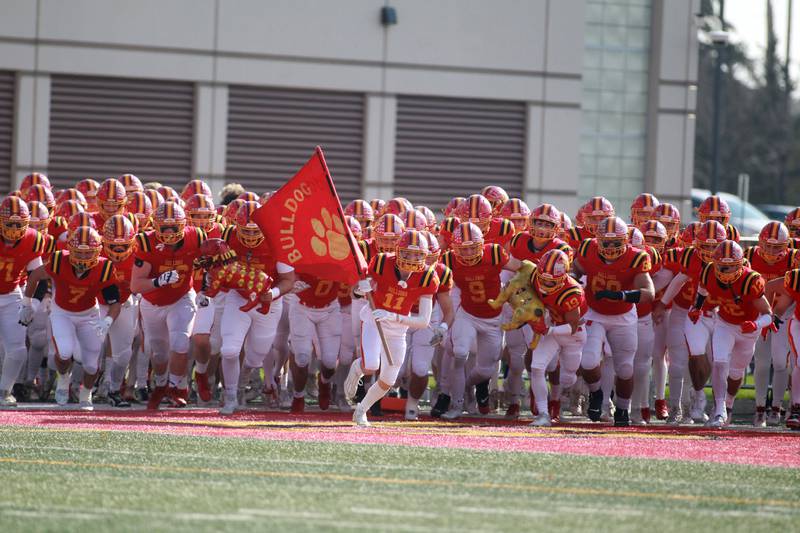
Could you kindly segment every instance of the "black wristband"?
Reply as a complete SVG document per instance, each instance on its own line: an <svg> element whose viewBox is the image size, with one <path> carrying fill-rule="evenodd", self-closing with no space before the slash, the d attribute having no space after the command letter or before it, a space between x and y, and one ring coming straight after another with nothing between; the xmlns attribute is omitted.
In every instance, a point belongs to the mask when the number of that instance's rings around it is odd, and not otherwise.
<svg viewBox="0 0 800 533"><path fill-rule="evenodd" d="M696 297L695 303L693 307L697 309L702 309L704 303L706 298L707 297L698 293Z"/></svg>
<svg viewBox="0 0 800 533"><path fill-rule="evenodd" d="M160 277L157 277L152 280L152 282L154 287L158 288L160 287L159 278Z"/></svg>
<svg viewBox="0 0 800 533"><path fill-rule="evenodd" d="M623 301L630 303L639 303L641 296L641 290L630 290L626 291L622 291L623 295Z"/></svg>

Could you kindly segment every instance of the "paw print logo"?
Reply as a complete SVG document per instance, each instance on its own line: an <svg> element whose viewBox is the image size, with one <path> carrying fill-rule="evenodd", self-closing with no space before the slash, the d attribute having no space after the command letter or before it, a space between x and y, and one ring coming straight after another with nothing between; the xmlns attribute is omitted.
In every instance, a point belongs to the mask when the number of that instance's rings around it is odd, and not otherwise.
<svg viewBox="0 0 800 533"><path fill-rule="evenodd" d="M344 260L350 253L350 249L342 221L337 217L332 217L329 211L324 207L320 213L321 220L317 218L311 218L311 224L315 234L311 239L311 246L314 252L319 256L324 256L329 255L336 260Z"/></svg>

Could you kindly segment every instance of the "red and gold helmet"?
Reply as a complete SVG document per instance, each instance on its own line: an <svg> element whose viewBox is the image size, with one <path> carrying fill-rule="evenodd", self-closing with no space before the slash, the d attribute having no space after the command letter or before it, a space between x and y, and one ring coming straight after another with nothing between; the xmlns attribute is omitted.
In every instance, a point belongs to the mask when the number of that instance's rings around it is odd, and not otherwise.
<svg viewBox="0 0 800 533"><path fill-rule="evenodd" d="M539 260L537 269L534 275L536 287L540 293L547 295L555 292L561 289L566 282L569 275L570 267L570 260L567 254L559 249L552 249L545 253Z"/></svg>
<svg viewBox="0 0 800 533"><path fill-rule="evenodd" d="M51 189L41 184L37 184L31 186L23 196L23 200L27 203L34 201L43 203L50 211L54 211L56 207L56 202Z"/></svg>
<svg viewBox="0 0 800 533"><path fill-rule="evenodd" d="M481 195L483 196L490 202L492 209L492 213L494 216L498 216L503 205L509 200L509 196L503 188L494 185L490 185L482 188Z"/></svg>
<svg viewBox="0 0 800 533"><path fill-rule="evenodd" d="M369 203L371 207L376 218L380 217L383 213L383 209L385 208L386 203L384 200L375 198L377 199L372 199Z"/></svg>
<svg viewBox="0 0 800 533"><path fill-rule="evenodd" d="M719 244L726 240L727 237L725 227L719 222L715 220L709 220L704 223L696 230L694 244L700 254L701 259L706 262L712 261L712 255Z"/></svg>
<svg viewBox="0 0 800 533"><path fill-rule="evenodd" d="M391 214L401 216L408 210L408 206L406 202L399 198L394 198L387 202L384 206L381 212L381 215L386 214Z"/></svg>
<svg viewBox="0 0 800 533"><path fill-rule="evenodd" d="M794 238L800 238L800 207L797 207L788 213L785 218L784 222L787 227L791 237Z"/></svg>
<svg viewBox="0 0 800 533"><path fill-rule="evenodd" d="M42 185L49 189L52 189L52 186L47 176L42 173L34 172L24 177L20 185L19 189L23 196L31 186L36 185Z"/></svg>
<svg viewBox="0 0 800 533"><path fill-rule="evenodd" d="M445 248L449 248L452 241L452 235L455 230L460 223L458 219L454 217L448 217L443 220L439 226L439 230L438 235L442 238L441 243Z"/></svg>
<svg viewBox="0 0 800 533"><path fill-rule="evenodd" d="M69 200L73 200L78 202L82 207L85 211L89 205L83 195L78 189L74 188L69 188L61 191L56 197L56 205L57 207L61 205L65 202Z"/></svg>
<svg viewBox="0 0 800 533"><path fill-rule="evenodd" d="M400 216L406 229L414 229L418 231L422 231L427 229L427 220L423 214L415 209L414 209L403 212Z"/></svg>
<svg viewBox="0 0 800 533"><path fill-rule="evenodd" d="M513 223L516 232L522 232L528 229L528 220L531 215L531 210L525 202L517 198L513 198L506 201L500 208L499 215L500 216L509 220Z"/></svg>
<svg viewBox="0 0 800 533"><path fill-rule="evenodd" d="M344 212L345 215L353 217L361 224L362 228L369 226L374 220L374 212L369 203L362 199L356 199L351 202L345 207Z"/></svg>
<svg viewBox="0 0 800 533"><path fill-rule="evenodd" d="M165 202L165 199L161 193L157 190L153 189L145 189L144 193L149 199L151 203L152 209L155 211L158 207L160 205Z"/></svg>
<svg viewBox="0 0 800 533"><path fill-rule="evenodd" d="M93 212L97 212L96 195L100 185L96 180L88 178L82 180L77 183L75 188L83 195L87 203L86 211Z"/></svg>
<svg viewBox="0 0 800 533"><path fill-rule="evenodd" d="M445 218L455 217L459 206L467 200L465 197L453 197L448 203L445 207L442 212Z"/></svg>
<svg viewBox="0 0 800 533"><path fill-rule="evenodd" d="M98 211L104 218L108 218L116 214L123 214L127 198L127 193L123 184L115 178L109 178L103 182L97 191L96 196Z"/></svg>
<svg viewBox="0 0 800 533"><path fill-rule="evenodd" d="M234 199L225 207L222 215L226 225L231 225L235 224L236 216L239 209L245 202L244 200Z"/></svg>
<svg viewBox="0 0 800 533"><path fill-rule="evenodd" d="M2 233L3 238L9 241L16 241L20 239L24 236L30 221L30 213L27 204L21 198L14 196L7 196L0 204L0 233Z"/></svg>
<svg viewBox="0 0 800 533"><path fill-rule="evenodd" d="M609 200L601 196L597 196L592 198L583 205L580 211L584 227L591 235L596 235L597 231L597 226L601 221L611 217L615 217L615 211L613 206Z"/></svg>
<svg viewBox="0 0 800 533"><path fill-rule="evenodd" d="M130 256L133 251L133 245L136 234L136 228L129 218L125 215L113 215L104 222L102 238L104 254L109 259L114 262L121 262L126 260Z"/></svg>
<svg viewBox="0 0 800 533"><path fill-rule="evenodd" d="M560 214L560 224L557 233L559 238L566 241L568 232L572 227L572 222L569 216L565 212L561 211Z"/></svg>
<svg viewBox="0 0 800 533"><path fill-rule="evenodd" d="M535 207L530 216L529 221L529 231L534 238L544 240L550 240L554 238L558 232L561 222L561 213L551 204L545 203Z"/></svg>
<svg viewBox="0 0 800 533"><path fill-rule="evenodd" d="M663 224L656 220L649 220L641 225L639 228L642 233L646 244L656 249L659 253L663 253L668 236L667 231Z"/></svg>
<svg viewBox="0 0 800 533"><path fill-rule="evenodd" d="M249 191L245 191L245 192L241 194L236 198L242 200L246 202L254 201L255 202L259 202L260 198L257 194Z"/></svg>
<svg viewBox="0 0 800 533"><path fill-rule="evenodd" d="M276 191L267 191L262 194L259 198L259 202L262 206L267 203L268 200L274 195Z"/></svg>
<svg viewBox="0 0 800 533"><path fill-rule="evenodd" d="M697 221L693 221L688 224L678 236L678 244L682 247L688 247L694 245L696 235L702 224Z"/></svg>
<svg viewBox="0 0 800 533"><path fill-rule="evenodd" d="M623 255L627 250L629 243L628 230L628 226L621 218L612 216L601 221L597 224L595 237L598 244L598 252L600 256L607 260L612 261L617 259Z"/></svg>
<svg viewBox="0 0 800 533"><path fill-rule="evenodd" d="M210 197L203 194L194 194L186 198L184 210L185 210L189 224L207 231L213 230L216 217L216 211L213 202Z"/></svg>
<svg viewBox="0 0 800 533"><path fill-rule="evenodd" d="M744 254L742 249L739 244L731 240L723 240L716 248L713 252L711 258L713 262L716 276L719 281L724 284L729 285L737 280L742 274L744 267Z"/></svg>
<svg viewBox="0 0 800 533"><path fill-rule="evenodd" d="M29 226L43 234L47 233L49 224L51 220L50 212L44 203L36 201L30 201L28 205L30 217L29 222Z"/></svg>
<svg viewBox="0 0 800 533"><path fill-rule="evenodd" d="M701 222L705 222L709 220L714 220L720 222L723 226L727 225L730 219L731 211L726 201L720 197L715 195L707 197L698 208L698 218Z"/></svg>
<svg viewBox="0 0 800 533"><path fill-rule="evenodd" d="M585 203L583 207L582 205L576 213L575 218L575 223L578 227L583 228L584 226L584 214L583 209L585 205Z"/></svg>
<svg viewBox="0 0 800 533"><path fill-rule="evenodd" d="M236 257L236 255L227 242L220 238L209 238L200 245L200 258L195 260L196 267L205 268L210 268L215 264L223 263Z"/></svg>
<svg viewBox="0 0 800 533"><path fill-rule="evenodd" d="M483 233L476 224L469 222L462 222L454 230L452 236L451 247L458 262L467 266L476 265L483 259L483 250L484 242Z"/></svg>
<svg viewBox="0 0 800 533"><path fill-rule="evenodd" d="M378 251L384 253L390 253L395 251L397 242L405 230L404 224L401 218L396 215L390 214L384 214L372 226L375 244Z"/></svg>
<svg viewBox="0 0 800 533"><path fill-rule="evenodd" d="M365 228L362 228L362 239L364 240L368 240L373 238L374 231L372 226L369 226Z"/></svg>
<svg viewBox="0 0 800 533"><path fill-rule="evenodd" d="M68 221L71 217L77 213L81 213L85 212L84 206L76 200L67 200L59 204L55 211L55 216L60 217Z"/></svg>
<svg viewBox="0 0 800 533"><path fill-rule="evenodd" d="M236 212L235 222L237 230L237 234L238 238L243 245L250 248L254 248L260 245L264 240L264 236L260 228L253 219L253 214L260 208L260 204L256 201L245 201Z"/></svg>
<svg viewBox="0 0 800 533"><path fill-rule="evenodd" d="M759 233L758 243L761 257L770 263L774 263L784 257L787 252L790 238L788 228L781 222L773 221L766 224Z"/></svg>
<svg viewBox="0 0 800 533"><path fill-rule="evenodd" d="M126 207L127 212L135 216L137 220L139 230L142 231L150 229L153 210L152 204L149 197L143 192L133 192L128 195Z"/></svg>
<svg viewBox="0 0 800 533"><path fill-rule="evenodd" d="M185 212L181 205L175 201L165 201L155 209L152 219L153 226L157 240L162 243L168 245L173 245L179 243L184 237L184 232L187 220Z"/></svg>
<svg viewBox="0 0 800 533"><path fill-rule="evenodd" d="M169 186L163 185L156 190L161 194L165 201L171 200L174 201L182 206L182 201L179 195L175 189Z"/></svg>
<svg viewBox="0 0 800 533"><path fill-rule="evenodd" d="M142 183L138 177L132 174L124 174L118 178L122 184L128 196L135 192L143 192L144 188Z"/></svg>
<svg viewBox="0 0 800 533"><path fill-rule="evenodd" d="M419 205L415 208L418 212L422 213L426 220L426 227L429 232L435 231L437 223L436 215L431 209L423 205Z"/></svg>
<svg viewBox="0 0 800 533"><path fill-rule="evenodd" d="M645 222L654 218L655 214L655 209L659 206L659 202L656 197L649 193L642 193L635 198L631 206L631 222L637 227Z"/></svg>
<svg viewBox="0 0 800 533"><path fill-rule="evenodd" d="M184 187L180 195L180 197L186 202L192 195L199 194L210 197L209 198L213 196L211 189L205 182L199 179L195 179L188 182Z"/></svg>
<svg viewBox="0 0 800 533"><path fill-rule="evenodd" d="M82 212L72 215L67 221L67 232L69 236L80 227L89 227L96 230L98 229L92 214L87 212Z"/></svg>
<svg viewBox="0 0 800 533"><path fill-rule="evenodd" d="M404 206L404 210L408 211L416 208L413 205L407 198L403 197L396 197L392 199L398 201Z"/></svg>
<svg viewBox="0 0 800 533"><path fill-rule="evenodd" d="M426 269L426 259L429 252L428 242L423 232L413 229L406 229L397 242L395 251L396 255L396 263L398 268L403 271L410 272L420 272Z"/></svg>
<svg viewBox="0 0 800 533"><path fill-rule="evenodd" d="M669 203L660 203L655 209L653 218L661 223L664 227L666 229L668 238L677 238L680 231L680 226L681 220L680 213L674 205Z"/></svg>
<svg viewBox="0 0 800 533"><path fill-rule="evenodd" d="M102 248L102 240L98 232L94 228L86 226L80 226L70 233L67 244L69 255L69 263L75 268L79 270L88 270L97 265Z"/></svg>
<svg viewBox="0 0 800 533"><path fill-rule="evenodd" d="M643 251L646 243L644 236L640 230L631 224L628 228L628 242L632 247Z"/></svg>
<svg viewBox="0 0 800 533"><path fill-rule="evenodd" d="M460 205L456 213L461 222L469 222L477 225L483 235L489 230L493 216L492 204L483 196L479 194L473 194L465 202Z"/></svg>
<svg viewBox="0 0 800 533"><path fill-rule="evenodd" d="M441 255L441 248L439 244L437 236L430 231L423 232L427 240L428 246L428 254L426 258L426 263L428 266L432 266L439 262Z"/></svg>
<svg viewBox="0 0 800 533"><path fill-rule="evenodd" d="M363 233L361 225L358 220L354 217L349 215L345 215L345 223L349 228L355 239L360 240L363 238Z"/></svg>

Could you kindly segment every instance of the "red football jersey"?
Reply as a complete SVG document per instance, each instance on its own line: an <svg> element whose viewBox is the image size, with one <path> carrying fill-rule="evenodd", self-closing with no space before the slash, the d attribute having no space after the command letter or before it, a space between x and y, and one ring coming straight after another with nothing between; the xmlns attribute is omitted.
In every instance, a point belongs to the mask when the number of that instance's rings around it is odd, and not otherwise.
<svg viewBox="0 0 800 533"><path fill-rule="evenodd" d="M793 315L796 320L800 320L800 269L794 269L787 271L784 277L784 287L789 295L795 301L795 307Z"/></svg>
<svg viewBox="0 0 800 533"><path fill-rule="evenodd" d="M326 307L338 298L340 283L334 281L321 279L308 274L298 274L298 279L310 285L309 288L297 293L300 303L307 307L318 309Z"/></svg>
<svg viewBox="0 0 800 533"><path fill-rule="evenodd" d="M126 260L118 263L113 263L114 265L112 280L119 290L119 303L126 302L131 295L130 284L135 259L132 253ZM98 300L101 304L106 305L106 301L102 294L98 294Z"/></svg>
<svg viewBox="0 0 800 533"><path fill-rule="evenodd" d="M661 254L654 248L647 245L645 251L650 255L652 268L650 272L651 276L660 271L663 266L663 260ZM636 304L637 312L637 316L640 317L646 316L652 312L652 301ZM659 299L662 293L655 296Z"/></svg>
<svg viewBox="0 0 800 533"><path fill-rule="evenodd" d="M732 240L738 243L740 242L740 231L730 223L726 225L726 236L728 240Z"/></svg>
<svg viewBox="0 0 800 533"><path fill-rule="evenodd" d="M676 274L682 273L688 276L690 280L684 283L680 290L671 303L683 309L687 310L691 308L695 302L696 290L697 282L704 263L702 261L695 248L690 246L685 248L675 248L667 250L663 258L663 267L671 271ZM704 305L704 309L710 309L710 307Z"/></svg>
<svg viewBox="0 0 800 533"><path fill-rule="evenodd" d="M576 227L574 226L569 229L567 233L567 242L576 252L584 240L592 238L590 232L586 229L582 227Z"/></svg>
<svg viewBox="0 0 800 533"><path fill-rule="evenodd" d="M790 249L781 259L776 262L771 264L765 261L761 255L759 246L755 246L749 248L744 251L744 256L749 262L751 268L762 275L767 282L780 277L783 277L787 271L796 267L800 257L798 250Z"/></svg>
<svg viewBox="0 0 800 533"><path fill-rule="evenodd" d="M596 239L587 239L581 244L577 259L587 276L586 293L589 307L599 313L606 315L619 315L632 310L633 304L628 302L604 299L600 300L595 299L595 293L604 290L617 291L633 289L633 281L637 275L650 272L652 268L651 258L647 252L637 250L629 246L622 256L611 263L606 263L599 253Z"/></svg>
<svg viewBox="0 0 800 533"><path fill-rule="evenodd" d="M47 239L39 232L29 227L23 236L11 246L6 245L5 240L0 239L0 294L8 294L15 290L27 277L26 267L34 259L41 256L46 252L46 248L51 241Z"/></svg>
<svg viewBox="0 0 800 533"><path fill-rule="evenodd" d="M401 315L409 315L422 296L433 295L438 291L439 281L435 266L428 267L425 271L412 273L401 287L400 283L399 270L396 266L396 259L394 254L386 254L380 253L371 260L368 270L369 275L375 282L373 297L375 307L397 313Z"/></svg>
<svg viewBox="0 0 800 533"><path fill-rule="evenodd" d="M192 274L192 286L198 292L202 290L203 286L205 271L204 269L193 269ZM214 221L214 225L212 229L206 233L208 239L217 238L222 238L222 235L224 228L220 223Z"/></svg>
<svg viewBox="0 0 800 533"><path fill-rule="evenodd" d="M488 304L488 300L496 298L499 294L501 289L501 283L500 274L509 260L509 254L499 244L484 244L483 256L477 265L467 266L459 263L452 250L443 255L443 262L452 272L454 284L461 290L461 307L471 315L481 318L494 318L501 314L503 308L495 309Z"/></svg>
<svg viewBox="0 0 800 533"><path fill-rule="evenodd" d="M567 323L563 315L575 309L580 309L580 316L584 316L588 309L588 303L581 285L571 277L567 277L565 284L561 289L550 294L543 294L537 290L537 294L549 313L553 325L561 325ZM536 291L536 285L534 282L533 286Z"/></svg>
<svg viewBox="0 0 800 533"><path fill-rule="evenodd" d="M440 262L435 265L436 273L439 279L439 287L436 295L449 292L452 289L453 285L452 271L442 263ZM415 304L411 311L415 313L418 312L418 304Z"/></svg>
<svg viewBox="0 0 800 533"><path fill-rule="evenodd" d="M135 252L135 261L147 262L151 267L149 275L154 278L163 273L175 269L179 274L179 279L177 283L155 289L147 293L143 294L143 298L154 305L166 306L174 303L191 290L192 280L193 261L199 256L199 248L206 239L206 233L200 229L188 226L184 230L184 238L175 246L164 246L157 239L154 231L139 233L136 238L139 247Z"/></svg>
<svg viewBox="0 0 800 533"><path fill-rule="evenodd" d="M700 277L700 283L709 293L706 299L713 306L719 306L717 313L719 317L729 323L740 324L746 321L755 321L759 315L753 303L763 296L766 283L760 273L745 267L741 276L731 286L723 286L716 278L713 264L707 263L704 267Z"/></svg>
<svg viewBox="0 0 800 533"><path fill-rule="evenodd" d="M222 237L234 251L237 256L237 260L243 263L249 267L255 268L264 272L276 281L278 277L277 268L277 263L270 247L266 239L253 249L244 245L239 241L235 224L227 227L223 230Z"/></svg>
<svg viewBox="0 0 800 533"><path fill-rule="evenodd" d="M519 260L529 260L537 264L539 259L547 252L553 249L558 249L567 254L571 261L573 257L573 250L569 245L560 239L554 238L546 243L544 247L540 249L535 248L535 239L527 232L522 232L517 234L512 238L510 248L510 254Z"/></svg>
<svg viewBox="0 0 800 533"><path fill-rule="evenodd" d="M352 287L346 284L341 283L339 286L338 295L337 295L339 303L342 308L352 305Z"/></svg>
<svg viewBox="0 0 800 533"><path fill-rule="evenodd" d="M104 288L115 284L113 272L114 268L113 263L104 257L100 257L97 265L84 274L82 278L77 277L69 261L69 251L57 251L52 254L51 260L45 266L46 271L53 281L54 297L55 304L62 309L73 312L81 312L90 309L96 305L98 296Z"/></svg>
<svg viewBox="0 0 800 533"><path fill-rule="evenodd" d="M374 239L364 239L358 241L359 246L366 262L369 263L378 253L376 244Z"/></svg>
<svg viewBox="0 0 800 533"><path fill-rule="evenodd" d="M511 241L515 234L515 229L512 222L510 220L503 218L493 218L490 224L489 228L484 236L484 242L490 244L497 244L504 246Z"/></svg>

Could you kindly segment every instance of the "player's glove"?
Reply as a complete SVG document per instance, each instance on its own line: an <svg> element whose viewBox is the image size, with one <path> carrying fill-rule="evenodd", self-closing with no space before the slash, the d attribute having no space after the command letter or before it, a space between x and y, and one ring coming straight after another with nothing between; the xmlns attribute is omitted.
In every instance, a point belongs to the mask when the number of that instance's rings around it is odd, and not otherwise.
<svg viewBox="0 0 800 533"><path fill-rule="evenodd" d="M741 324L741 331L742 333L747 334L757 331L758 327L758 325L754 322L756 321L746 321Z"/></svg>
<svg viewBox="0 0 800 533"><path fill-rule="evenodd" d="M210 298L203 293L202 292L198 292L195 297L195 305L199 308L207 307L210 303Z"/></svg>
<svg viewBox="0 0 800 533"><path fill-rule="evenodd" d="M446 334L448 330L448 327L446 323L442 323L433 327L433 335L429 343L430 346L437 346L443 343Z"/></svg>
<svg viewBox="0 0 800 533"><path fill-rule="evenodd" d="M31 299L26 297L22 301L20 305L18 319L20 325L24 326L28 326L32 322L34 313L32 306Z"/></svg>
<svg viewBox="0 0 800 533"><path fill-rule="evenodd" d="M171 284L177 283L179 281L180 277L179 273L175 270L171 270L161 274L153 280L153 284L156 288Z"/></svg>
<svg viewBox="0 0 800 533"><path fill-rule="evenodd" d="M398 322L398 314L393 312L388 311L383 309L376 309L371 312L373 317L376 322Z"/></svg>
<svg viewBox="0 0 800 533"><path fill-rule="evenodd" d="M768 327L762 328L761 333L761 337L766 341L769 332L778 333L779 329L783 322L777 315L772 315L772 322Z"/></svg>
<svg viewBox="0 0 800 533"><path fill-rule="evenodd" d="M688 313L688 317L694 325L695 324L696 324L700 318L701 314L701 310L697 308L692 308Z"/></svg>
<svg viewBox="0 0 800 533"><path fill-rule="evenodd" d="M372 291L372 287L370 279L362 279L358 281L356 288L355 287L354 291L357 295L362 296Z"/></svg>
<svg viewBox="0 0 800 533"><path fill-rule="evenodd" d="M104 339L107 334L109 329L113 323L113 319L109 316L105 316L100 322L95 325L95 330L97 335L100 339Z"/></svg>

